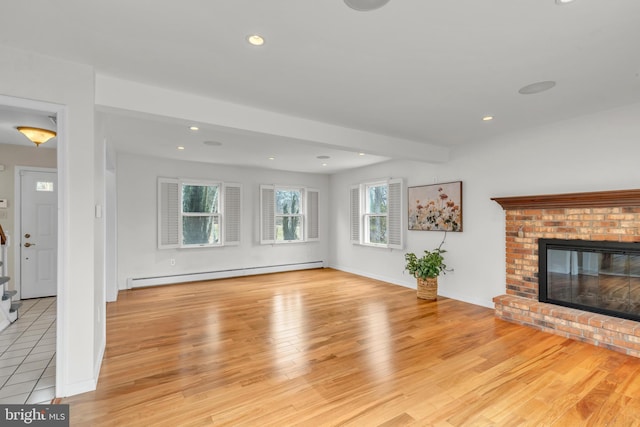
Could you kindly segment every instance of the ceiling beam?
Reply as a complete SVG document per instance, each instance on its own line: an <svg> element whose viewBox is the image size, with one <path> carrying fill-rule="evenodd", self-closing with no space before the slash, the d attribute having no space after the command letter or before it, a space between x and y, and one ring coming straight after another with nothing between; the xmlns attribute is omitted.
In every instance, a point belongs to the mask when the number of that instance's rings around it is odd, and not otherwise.
<svg viewBox="0 0 640 427"><path fill-rule="evenodd" d="M356 152L361 152L398 159L406 159L437 163L449 161L450 152L448 148L428 143L397 138L288 115L191 94L119 79L102 75L96 75L96 104L99 108L124 110L133 112L150 114L183 120L187 123L196 122L253 132L257 135L263 134L279 136L289 139Z"/></svg>

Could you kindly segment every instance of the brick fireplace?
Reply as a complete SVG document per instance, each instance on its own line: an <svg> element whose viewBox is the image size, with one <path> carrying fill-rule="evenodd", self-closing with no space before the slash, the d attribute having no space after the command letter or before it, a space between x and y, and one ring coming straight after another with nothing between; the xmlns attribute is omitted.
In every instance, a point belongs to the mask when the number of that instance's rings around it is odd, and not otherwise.
<svg viewBox="0 0 640 427"><path fill-rule="evenodd" d="M640 242L640 190L617 191L492 198L504 208L506 215L506 294L494 298L495 314L498 318L638 357L640 357L640 322L538 302L538 238L626 242Z"/></svg>

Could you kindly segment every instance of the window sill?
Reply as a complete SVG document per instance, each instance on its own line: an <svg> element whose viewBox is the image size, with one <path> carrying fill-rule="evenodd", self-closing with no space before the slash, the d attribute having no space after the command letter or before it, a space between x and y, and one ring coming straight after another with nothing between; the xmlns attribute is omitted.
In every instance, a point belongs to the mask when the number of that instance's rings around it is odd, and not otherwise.
<svg viewBox="0 0 640 427"><path fill-rule="evenodd" d="M376 248L385 249L389 249L389 246L386 244L380 244L362 243L353 243L353 245L360 246Z"/></svg>
<svg viewBox="0 0 640 427"><path fill-rule="evenodd" d="M316 242L319 240L300 240L296 241L284 241L264 242L260 244L267 245L285 245L300 244L304 244Z"/></svg>

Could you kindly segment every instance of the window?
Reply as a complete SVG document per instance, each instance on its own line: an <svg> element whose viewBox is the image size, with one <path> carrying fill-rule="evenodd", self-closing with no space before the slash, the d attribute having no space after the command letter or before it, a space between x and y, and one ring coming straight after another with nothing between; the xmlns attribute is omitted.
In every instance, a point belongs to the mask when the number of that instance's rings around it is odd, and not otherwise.
<svg viewBox="0 0 640 427"><path fill-rule="evenodd" d="M350 221L351 225L350 236L352 243L381 247L403 249L403 244L402 185L402 180L398 179L380 181L360 184L352 187L350 193Z"/></svg>
<svg viewBox="0 0 640 427"><path fill-rule="evenodd" d="M302 200L302 191L299 189L275 189L275 233L276 241L298 241L302 240L303 234L304 217L301 213L300 204Z"/></svg>
<svg viewBox="0 0 640 427"><path fill-rule="evenodd" d="M387 241L387 196L388 188L385 182L381 184L369 184L365 185L364 235L366 243L375 244L382 244L386 245Z"/></svg>
<svg viewBox="0 0 640 427"><path fill-rule="evenodd" d="M48 182L38 181L36 184L36 191L41 192L53 192L54 190L54 183L52 182Z"/></svg>
<svg viewBox="0 0 640 427"><path fill-rule="evenodd" d="M182 246L186 247L193 245L218 245L220 242L220 214L219 199L220 185L187 184L183 183L181 187L181 204L182 208L181 212L182 222Z"/></svg>
<svg viewBox="0 0 640 427"><path fill-rule="evenodd" d="M159 219L158 224L159 248L176 248L207 247L239 244L240 236L240 188L239 184L234 184L165 178L160 178L158 184L158 207Z"/></svg>
<svg viewBox="0 0 640 427"><path fill-rule="evenodd" d="M261 185L261 244L304 242L319 239L318 228L318 191L301 187L283 187L271 185Z"/></svg>

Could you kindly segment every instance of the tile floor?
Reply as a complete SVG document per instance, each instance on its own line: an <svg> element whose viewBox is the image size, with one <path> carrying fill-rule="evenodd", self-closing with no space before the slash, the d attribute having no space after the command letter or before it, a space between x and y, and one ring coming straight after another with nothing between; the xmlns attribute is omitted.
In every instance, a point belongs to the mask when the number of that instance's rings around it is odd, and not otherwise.
<svg viewBox="0 0 640 427"><path fill-rule="evenodd" d="M55 396L56 350L56 297L25 300L19 310L19 318L12 324L0 333L0 404L49 404Z"/></svg>

